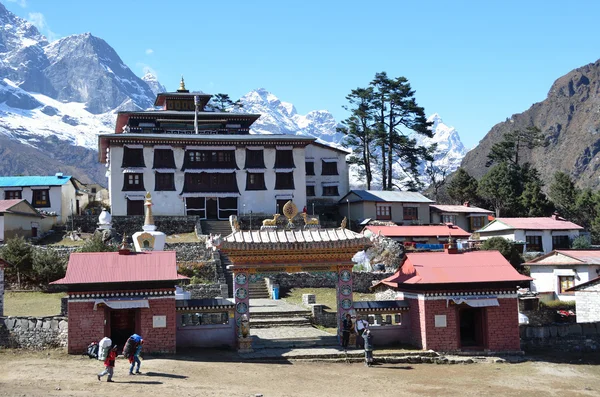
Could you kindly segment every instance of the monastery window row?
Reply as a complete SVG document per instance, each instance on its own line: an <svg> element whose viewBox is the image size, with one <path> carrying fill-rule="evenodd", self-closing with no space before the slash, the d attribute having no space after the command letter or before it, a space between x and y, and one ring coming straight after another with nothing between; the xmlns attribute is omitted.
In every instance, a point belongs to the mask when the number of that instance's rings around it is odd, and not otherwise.
<svg viewBox="0 0 600 397"><path fill-rule="evenodd" d="M17 190L13 191L5 191L4 194L4 199L7 200L22 199L22 194L21 190Z"/></svg>
<svg viewBox="0 0 600 397"><path fill-rule="evenodd" d="M323 186L322 189L322 196L330 196L328 197L335 196L339 196L339 189L337 185L333 185L329 186ZM315 187L314 185L307 185L306 188L306 196L309 197L315 197L317 196L316 192Z"/></svg>
<svg viewBox="0 0 600 397"><path fill-rule="evenodd" d="M337 164L337 160L322 160L321 175L339 175ZM306 175L313 176L315 175L314 161L306 161L305 163Z"/></svg>

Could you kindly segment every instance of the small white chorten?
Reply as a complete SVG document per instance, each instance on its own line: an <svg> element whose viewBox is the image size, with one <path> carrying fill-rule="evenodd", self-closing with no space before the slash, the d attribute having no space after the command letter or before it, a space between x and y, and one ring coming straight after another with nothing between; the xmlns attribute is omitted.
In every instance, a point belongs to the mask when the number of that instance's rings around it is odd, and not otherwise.
<svg viewBox="0 0 600 397"><path fill-rule="evenodd" d="M137 232L132 236L136 252L149 251L163 251L166 240L166 236L164 233L157 231L153 221L152 210L152 202L151 195L148 191L146 195L144 204L145 208L145 220L143 228L143 232Z"/></svg>
<svg viewBox="0 0 600 397"><path fill-rule="evenodd" d="M99 220L98 225L98 229L103 230L108 230L112 229L112 217L110 213L104 209L103 209L98 219Z"/></svg>

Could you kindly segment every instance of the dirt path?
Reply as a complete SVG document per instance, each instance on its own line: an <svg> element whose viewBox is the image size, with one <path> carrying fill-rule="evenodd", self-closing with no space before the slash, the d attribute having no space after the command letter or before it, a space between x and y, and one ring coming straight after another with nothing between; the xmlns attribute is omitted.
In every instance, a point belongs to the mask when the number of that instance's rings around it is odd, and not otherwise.
<svg viewBox="0 0 600 397"><path fill-rule="evenodd" d="M127 376L128 363L119 358L115 370L115 383L97 382L96 375L102 368L102 362L79 356L70 356L58 351L39 353L0 350L0 396L114 396L125 395L148 396L245 396L336 396L479 396L598 396L600 392L600 366L529 362L518 364L437 365L431 364L401 365L381 365L367 368L359 364L299 363L271 364L186 360L174 358L149 358L142 362L142 376Z"/></svg>

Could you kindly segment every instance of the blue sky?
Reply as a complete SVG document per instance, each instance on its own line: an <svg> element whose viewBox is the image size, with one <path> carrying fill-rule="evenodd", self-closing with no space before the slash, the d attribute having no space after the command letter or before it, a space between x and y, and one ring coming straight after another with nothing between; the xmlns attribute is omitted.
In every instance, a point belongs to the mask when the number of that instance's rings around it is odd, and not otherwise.
<svg viewBox="0 0 600 397"><path fill-rule="evenodd" d="M455 127L467 147L473 147L494 125L544 99L553 82L563 74L600 58L597 17L600 13L600 2L590 1L399 1L229 1L225 2L196 0L162 1L107 0L97 1L65 0L0 0L12 12L35 23L51 39L88 32L107 41L137 75L141 76L146 68L152 69L169 90L176 89L181 75L185 77L187 88L212 93L224 92L236 99L255 88L264 87L284 101L293 103L301 114L320 109L330 110L339 122L348 115L342 108L351 89L368 85L376 72L385 71L392 77L405 76L416 91L416 99L428 114L439 113L446 123Z"/></svg>

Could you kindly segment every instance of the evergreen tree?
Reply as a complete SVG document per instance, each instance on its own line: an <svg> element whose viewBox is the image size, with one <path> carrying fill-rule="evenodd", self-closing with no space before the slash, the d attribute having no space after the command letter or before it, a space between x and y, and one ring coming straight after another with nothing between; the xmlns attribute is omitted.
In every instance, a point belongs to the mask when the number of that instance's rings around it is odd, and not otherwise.
<svg viewBox="0 0 600 397"><path fill-rule="evenodd" d="M530 126L523 130L516 130L504 134L502 141L494 144L491 149L488 155L488 160L486 164L488 167L494 164L498 164L504 162L516 167L520 167L520 152L525 149L531 150L537 147L546 145L545 137L539 128Z"/></svg>
<svg viewBox="0 0 600 397"><path fill-rule="evenodd" d="M46 284L61 278L64 277L66 270L66 260L62 258L52 249L37 249L33 255L33 270L36 276L38 282Z"/></svg>
<svg viewBox="0 0 600 397"><path fill-rule="evenodd" d="M7 270L7 275L12 276L16 276L16 280L20 289L23 276L28 276L31 274L33 258L32 248L30 244L26 242L22 236L18 236L7 240L5 247L2 250L2 258L13 265Z"/></svg>
<svg viewBox="0 0 600 397"><path fill-rule="evenodd" d="M210 104L212 107L214 109L221 112L225 112L235 104L230 98L228 94L218 93L213 96L210 101ZM238 103L239 101L235 102Z"/></svg>
<svg viewBox="0 0 600 397"><path fill-rule="evenodd" d="M87 240L84 243L77 251L80 252L114 252L118 250L118 246L108 245L103 242L102 235L101 233L96 232Z"/></svg>
<svg viewBox="0 0 600 397"><path fill-rule="evenodd" d="M546 196L542 191L543 184L538 180L536 181L530 181L525 184L523 191L520 197L520 201L521 207L524 211L523 216L530 217L540 217L549 216L553 210L553 205L548 200Z"/></svg>
<svg viewBox="0 0 600 397"><path fill-rule="evenodd" d="M600 215L599 209L600 199L600 195L594 193L591 189L588 188L578 192L574 206L574 215L570 220L588 230L592 227L592 221Z"/></svg>
<svg viewBox="0 0 600 397"><path fill-rule="evenodd" d="M519 180L519 175L516 174L506 162L502 162L489 170L479 182L478 187L478 194L483 198L490 202L494 209L497 217L502 216L517 216L521 210L519 199L521 192Z"/></svg>
<svg viewBox="0 0 600 397"><path fill-rule="evenodd" d="M461 167L457 171L451 180L448 184L447 191L448 195L458 204L463 204L468 201L471 202L479 202L479 197L477 191L478 187L478 183L476 179L469 175L465 169Z"/></svg>
<svg viewBox="0 0 600 397"><path fill-rule="evenodd" d="M518 270L522 270L520 266L523 261L521 257L514 244L508 240L502 237L492 237L484 241L481 247L482 250L495 250L500 252L505 258L508 261Z"/></svg>
<svg viewBox="0 0 600 397"><path fill-rule="evenodd" d="M549 195L560 215L568 219L573 219L575 212L575 207L578 194L579 196L579 191L575 186L575 184L569 175L563 172L557 172L554 174L553 181L549 187Z"/></svg>
<svg viewBox="0 0 600 397"><path fill-rule="evenodd" d="M350 164L355 164L359 166L359 176L366 178L367 191L371 189L371 184L373 179L372 168L372 164L377 164L377 158L373 154L371 146L375 136L375 132L372 126L373 98L373 90L370 86L369 88L358 88L353 90L346 98L350 104L343 107L351 113L350 117L343 121L339 131L346 135L342 145L353 149L353 153L349 160Z"/></svg>
<svg viewBox="0 0 600 397"><path fill-rule="evenodd" d="M431 160L431 154L426 147L418 146L415 139L409 137L410 133L414 133L430 137L434 136L430 128L432 123L427 122L423 108L417 105L413 90L405 77L389 78L386 72L376 74L371 84L374 94L374 123L378 145L380 147L382 159L381 166L383 190L391 190L395 187L401 188L394 182L393 167L397 163L409 177L408 185L420 185L418 167L422 160Z"/></svg>
<svg viewBox="0 0 600 397"><path fill-rule="evenodd" d="M429 187L433 192L434 201L438 202L439 194L439 190L446 184L447 180L446 176L448 169L445 167L441 167L434 165L433 159L427 162L425 169L425 173ZM431 149L435 150L435 145Z"/></svg>

